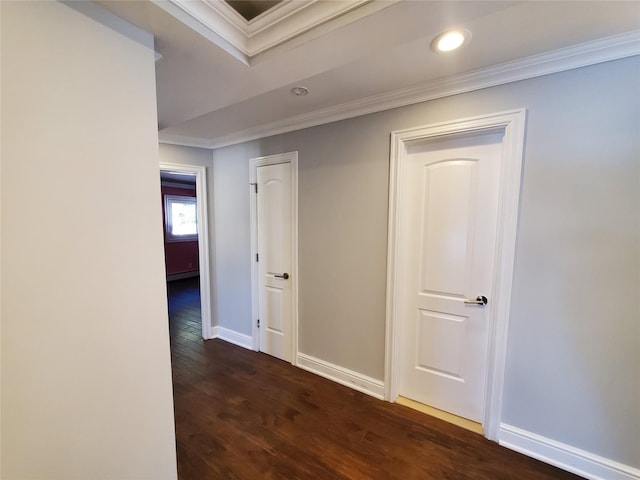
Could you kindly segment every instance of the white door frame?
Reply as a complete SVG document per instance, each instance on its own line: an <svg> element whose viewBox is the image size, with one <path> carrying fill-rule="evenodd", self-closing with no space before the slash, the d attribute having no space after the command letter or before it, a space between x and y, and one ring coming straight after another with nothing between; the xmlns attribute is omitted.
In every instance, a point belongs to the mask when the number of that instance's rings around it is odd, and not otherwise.
<svg viewBox="0 0 640 480"><path fill-rule="evenodd" d="M196 198L198 239L200 288L202 336L204 340L212 339L210 288L209 249L208 224L208 216L206 182L206 167L202 166L164 163L160 163L160 170L185 174L195 174L196 178Z"/></svg>
<svg viewBox="0 0 640 480"><path fill-rule="evenodd" d="M501 167L496 242L496 260L494 266L492 307L490 317L485 406L483 420L484 436L497 442L500 427L511 293L515 253L519 199L524 148L526 109L514 110L392 132L391 137L388 246L387 271L386 345L385 368L385 399L394 403L398 395L398 386L400 357L399 282L397 264L400 252L397 238L400 201L404 192L400 183L403 169L407 160L407 146L433 138L464 135L474 132L503 133L502 148L503 159Z"/></svg>
<svg viewBox="0 0 640 480"><path fill-rule="evenodd" d="M250 202L251 268L252 302L252 349L259 352L259 330L257 324L259 316L259 280L257 256L258 252L257 197L255 187L257 180L257 168L261 166L287 163L291 164L292 224L292 234L291 243L292 247L291 272L291 302L292 320L291 331L292 335L291 344L291 363L297 366L298 342L298 151L255 158L250 159Z"/></svg>

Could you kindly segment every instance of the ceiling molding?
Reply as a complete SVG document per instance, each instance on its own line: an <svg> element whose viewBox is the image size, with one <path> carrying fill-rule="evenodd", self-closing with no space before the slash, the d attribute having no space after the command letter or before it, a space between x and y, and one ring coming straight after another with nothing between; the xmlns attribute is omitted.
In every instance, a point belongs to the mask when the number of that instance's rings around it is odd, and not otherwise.
<svg viewBox="0 0 640 480"><path fill-rule="evenodd" d="M349 1L328 1L319 2L315 1L300 9L288 15L279 17L253 33L249 24L248 40L251 57L282 44L299 35L357 9L373 0L351 0ZM358 17L352 17L351 21L355 21Z"/></svg>
<svg viewBox="0 0 640 480"><path fill-rule="evenodd" d="M317 0L296 1L288 0L283 0L282 2L253 19L247 22L247 35L252 36L268 28L271 28L282 20L292 15L296 15L301 10L310 6L311 2L316 4Z"/></svg>
<svg viewBox="0 0 640 480"><path fill-rule="evenodd" d="M234 34L234 29L233 24L224 21L222 17L211 13L213 10L207 6L204 2L198 1L188 5L186 1L181 2L172 0L150 0L157 6L232 56L247 66L250 59L245 51L237 46L239 41L231 41L226 39L227 37L236 38L240 33Z"/></svg>
<svg viewBox="0 0 640 480"><path fill-rule="evenodd" d="M243 63L249 65L253 57L288 41L319 26L332 21L365 5L370 4L374 7L362 11L361 15L351 15L348 22L353 22L376 11L387 7L400 0L352 0L336 1L300 0L284 0L278 5L250 21L246 20L227 3L219 0L152 0L154 4L209 40Z"/></svg>
<svg viewBox="0 0 640 480"><path fill-rule="evenodd" d="M486 68L425 83L421 85L367 97L266 124L212 139L204 139L159 133L160 143L166 143L212 149L320 125L359 116L482 89L528 79L633 56L640 55L640 31L633 31L565 48Z"/></svg>
<svg viewBox="0 0 640 480"><path fill-rule="evenodd" d="M214 144L212 140L198 138L178 135L163 134L160 131L159 136L159 143L189 147L208 149L218 148L213 146Z"/></svg>
<svg viewBox="0 0 640 480"><path fill-rule="evenodd" d="M183 0L168 0L179 6L188 12L194 11L196 18L202 17L205 24L210 24L214 26L221 19L246 37L247 20L224 0L206 0L191 2L187 2ZM196 14L200 11L200 15Z"/></svg>

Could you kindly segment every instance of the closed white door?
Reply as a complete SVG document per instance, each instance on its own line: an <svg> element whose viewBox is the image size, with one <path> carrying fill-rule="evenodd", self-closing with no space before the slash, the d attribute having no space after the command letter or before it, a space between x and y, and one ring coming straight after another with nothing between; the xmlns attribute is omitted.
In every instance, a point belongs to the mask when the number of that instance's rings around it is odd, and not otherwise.
<svg viewBox="0 0 640 480"><path fill-rule="evenodd" d="M477 422L483 419L493 273L494 269L502 135L494 133L427 141L409 146L403 174L398 237L400 255L398 268L400 284L400 361L398 393L403 396Z"/></svg>
<svg viewBox="0 0 640 480"><path fill-rule="evenodd" d="M287 361L292 360L292 233L292 175L291 162L257 167L257 214L258 258L259 346L261 351Z"/></svg>

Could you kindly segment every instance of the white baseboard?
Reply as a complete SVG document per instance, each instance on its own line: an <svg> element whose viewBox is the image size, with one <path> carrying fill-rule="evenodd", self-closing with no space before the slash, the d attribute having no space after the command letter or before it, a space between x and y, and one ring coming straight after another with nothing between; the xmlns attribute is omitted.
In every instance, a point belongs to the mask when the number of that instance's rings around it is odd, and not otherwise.
<svg viewBox="0 0 640 480"><path fill-rule="evenodd" d="M212 339L219 338L219 327L217 326L211 326L209 332L210 332L210 336L206 338L203 339L207 340Z"/></svg>
<svg viewBox="0 0 640 480"><path fill-rule="evenodd" d="M228 342L251 350L253 346L253 341L251 336L247 335L219 326L214 326L211 330L211 339L218 338Z"/></svg>
<svg viewBox="0 0 640 480"><path fill-rule="evenodd" d="M297 353L297 366L313 373L354 389L361 392L382 400L384 397L384 383L381 381L348 369L302 353Z"/></svg>
<svg viewBox="0 0 640 480"><path fill-rule="evenodd" d="M500 445L557 467L584 477L591 480L640 480L640 469L634 468L571 446L506 424L501 424L499 438Z"/></svg>

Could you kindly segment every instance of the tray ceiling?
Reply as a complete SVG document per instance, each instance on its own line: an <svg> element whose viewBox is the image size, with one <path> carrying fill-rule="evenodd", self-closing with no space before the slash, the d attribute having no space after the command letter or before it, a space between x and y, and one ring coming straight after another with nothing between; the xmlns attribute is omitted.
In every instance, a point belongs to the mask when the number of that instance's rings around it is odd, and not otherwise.
<svg viewBox="0 0 640 480"><path fill-rule="evenodd" d="M100 1L96 3L153 34L160 57L156 64L159 127L162 140L168 142L214 147L416 102L614 59L640 54L640 9L635 1L467 1L395 0L313 1L284 0L248 22L224 1L206 0L143 0L134 2ZM459 51L439 55L429 48L435 36L452 27L466 29L473 35L468 45ZM310 93L300 98L289 93L295 86L306 86Z"/></svg>
<svg viewBox="0 0 640 480"><path fill-rule="evenodd" d="M257 17L278 4L283 0L225 0L228 4L242 16L246 21L250 21Z"/></svg>

